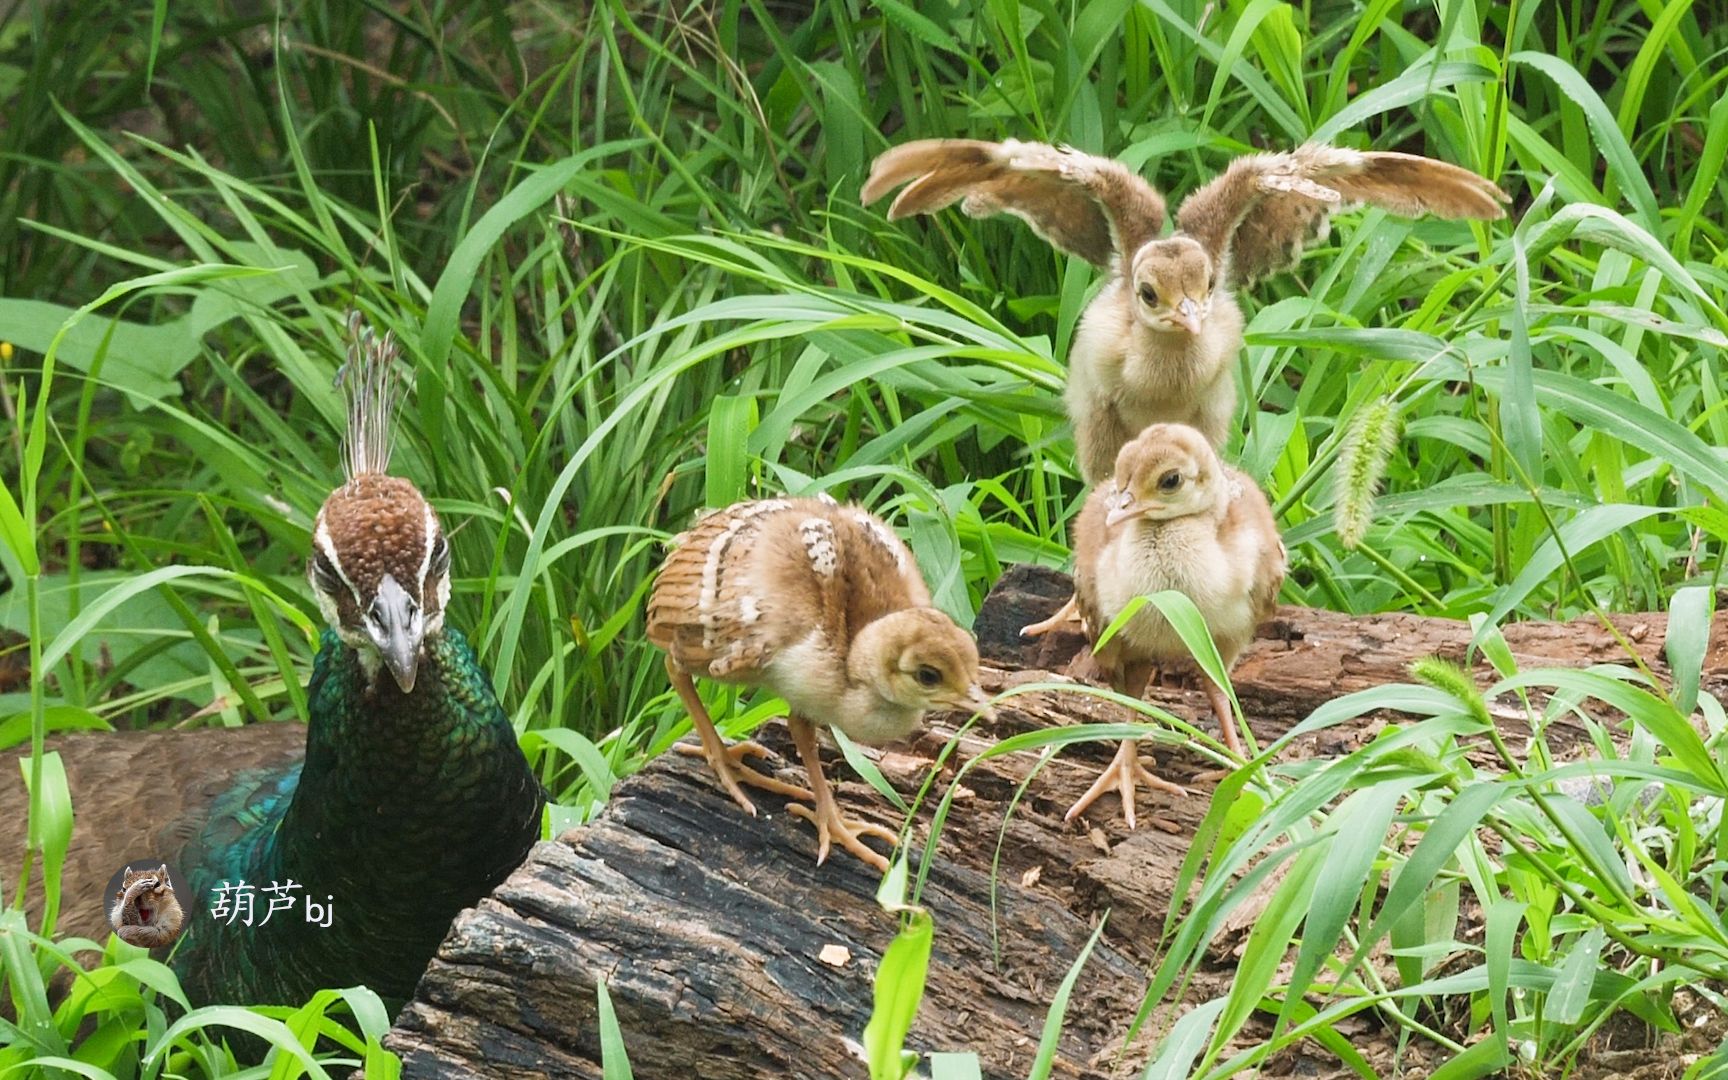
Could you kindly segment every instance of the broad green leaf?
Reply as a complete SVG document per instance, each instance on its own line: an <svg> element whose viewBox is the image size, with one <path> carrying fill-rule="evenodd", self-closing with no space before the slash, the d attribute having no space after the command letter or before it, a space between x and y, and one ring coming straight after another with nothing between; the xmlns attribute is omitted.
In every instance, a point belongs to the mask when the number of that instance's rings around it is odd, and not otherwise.
<svg viewBox="0 0 1728 1080"><path fill-rule="evenodd" d="M863 1034L863 1042L870 1065L871 1080L904 1080L916 1065L917 1057L904 1051L904 1043L923 997L934 932L930 914L920 909L909 909L902 916L902 927L883 955L874 980L872 1014Z"/></svg>

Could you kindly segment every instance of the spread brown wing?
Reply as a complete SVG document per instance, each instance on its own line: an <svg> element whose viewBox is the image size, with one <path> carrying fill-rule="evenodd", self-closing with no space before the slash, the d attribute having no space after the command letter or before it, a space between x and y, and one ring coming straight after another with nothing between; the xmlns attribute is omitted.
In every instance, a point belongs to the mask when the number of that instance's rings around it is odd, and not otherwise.
<svg viewBox="0 0 1728 1080"><path fill-rule="evenodd" d="M962 208L969 216L983 217L1005 212L1023 218L1045 241L1098 265L1126 274L1126 261L1142 244L1160 234L1165 220L1164 200L1150 184L1120 163L1067 148L1011 140L1000 143L942 139L914 141L888 150L876 159L861 194L864 204L874 202L899 185L906 185L888 209L890 220L937 211L963 199Z"/></svg>
<svg viewBox="0 0 1728 1080"><path fill-rule="evenodd" d="M1287 153L1267 153L1238 158L1219 177L1184 199L1175 216L1178 230L1195 238L1225 272L1229 286L1250 284L1296 264L1306 243L1325 234L1331 213L1346 206L1368 203L1404 216L1430 214L1449 219L1467 218L1489 220L1503 217L1508 196L1493 183L1468 170L1433 159L1395 152L1363 152L1309 143Z"/></svg>

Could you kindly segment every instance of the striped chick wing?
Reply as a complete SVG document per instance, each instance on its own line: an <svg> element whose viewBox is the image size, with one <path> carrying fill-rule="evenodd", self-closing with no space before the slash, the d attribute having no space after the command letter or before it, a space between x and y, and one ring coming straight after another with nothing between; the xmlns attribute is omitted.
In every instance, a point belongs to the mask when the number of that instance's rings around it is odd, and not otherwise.
<svg viewBox="0 0 1728 1080"><path fill-rule="evenodd" d="M756 569L766 538L781 534L787 519L807 517L811 508L822 506L807 500L771 499L740 503L706 515L673 540L673 548L662 565L648 603L647 636L650 642L667 651L676 664L693 674L730 681L752 682L787 642L783 629L808 617L814 598L776 592L757 579Z"/></svg>
<svg viewBox="0 0 1728 1080"><path fill-rule="evenodd" d="M706 516L679 537L663 565L649 601L648 637L686 671L734 682L758 682L781 649L809 641L814 630L841 664L855 632L884 613L931 603L929 593L906 546L887 524L862 509L823 498L763 500L739 504Z"/></svg>

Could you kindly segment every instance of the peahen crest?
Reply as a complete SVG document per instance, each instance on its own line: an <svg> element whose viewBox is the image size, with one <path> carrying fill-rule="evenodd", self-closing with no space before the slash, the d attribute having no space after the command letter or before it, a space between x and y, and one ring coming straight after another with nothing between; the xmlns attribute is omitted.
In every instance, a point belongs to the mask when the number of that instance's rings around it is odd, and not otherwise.
<svg viewBox="0 0 1728 1080"><path fill-rule="evenodd" d="M400 350L393 333L377 334L358 310L351 310L346 318L349 340L348 359L337 371L335 383L344 390L347 408L347 425L342 452L345 474L350 481L362 475L383 475L390 463L393 421L404 392L397 362Z"/></svg>

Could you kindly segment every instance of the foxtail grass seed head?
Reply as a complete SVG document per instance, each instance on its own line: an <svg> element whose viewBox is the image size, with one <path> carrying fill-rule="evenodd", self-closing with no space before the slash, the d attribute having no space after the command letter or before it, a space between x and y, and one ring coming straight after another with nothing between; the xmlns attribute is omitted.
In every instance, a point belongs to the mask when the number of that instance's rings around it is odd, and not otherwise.
<svg viewBox="0 0 1728 1080"><path fill-rule="evenodd" d="M1355 549L1362 541L1373 520L1374 503L1391 454L1400 439L1402 416L1391 398L1382 396L1362 410L1347 435L1340 454L1337 476L1338 491L1335 501L1335 531L1346 549Z"/></svg>
<svg viewBox="0 0 1728 1080"><path fill-rule="evenodd" d="M1482 695L1469 672L1453 662L1437 657L1427 657L1412 663L1411 674L1418 681L1453 697L1464 704L1478 722L1492 727L1492 721Z"/></svg>

